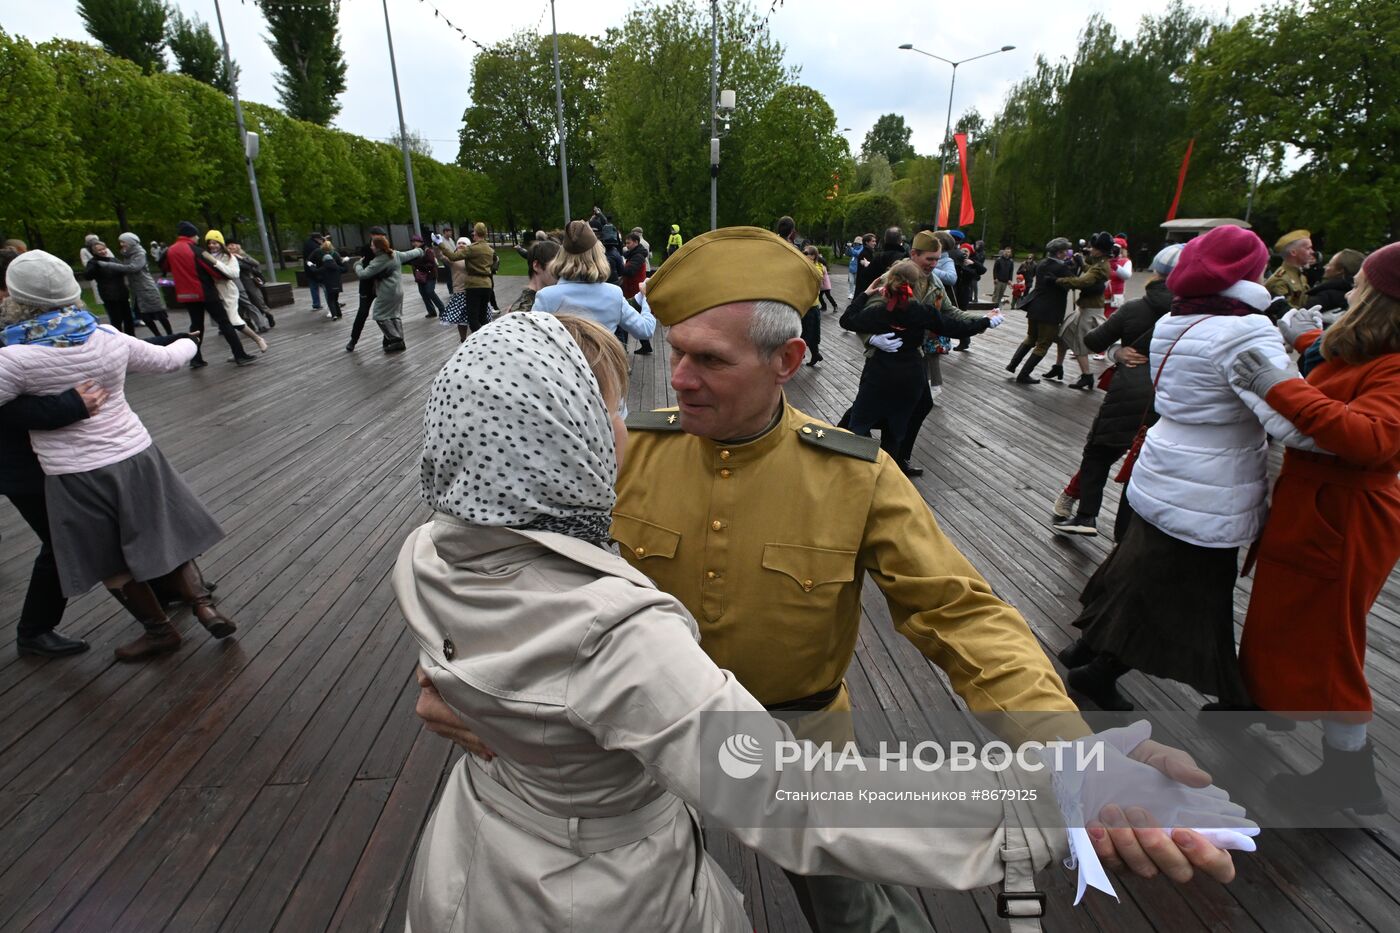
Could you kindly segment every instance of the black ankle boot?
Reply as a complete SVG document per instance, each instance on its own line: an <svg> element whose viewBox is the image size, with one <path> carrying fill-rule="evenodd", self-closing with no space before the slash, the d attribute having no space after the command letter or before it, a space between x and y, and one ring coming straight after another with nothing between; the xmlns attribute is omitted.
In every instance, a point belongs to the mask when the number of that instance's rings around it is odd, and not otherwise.
<svg viewBox="0 0 1400 933"><path fill-rule="evenodd" d="M1033 345L1024 343L1018 346L1011 360L1005 368L1008 373L1016 373L1018 368L1026 355L1031 350Z"/></svg>
<svg viewBox="0 0 1400 933"><path fill-rule="evenodd" d="M1106 711L1132 711L1135 705L1117 690L1116 682L1129 669L1110 655L1099 654L1086 665L1069 669L1065 683L1072 689L1091 701L1100 709Z"/></svg>
<svg viewBox="0 0 1400 933"><path fill-rule="evenodd" d="M1081 638L1056 654L1057 658L1069 669L1085 666L1092 662L1096 654Z"/></svg>
<svg viewBox="0 0 1400 933"><path fill-rule="evenodd" d="M1323 742L1323 762L1321 767L1305 775L1279 774L1267 783L1267 792L1274 801L1282 805L1329 812L1348 808L1359 814L1372 815L1386 812L1388 807L1376 778L1373 746L1369 739L1361 750L1351 752L1335 749Z"/></svg>
<svg viewBox="0 0 1400 933"><path fill-rule="evenodd" d="M1031 374L1034 369L1041 361L1043 357L1032 354L1026 358L1025 362L1015 380L1019 384L1039 384L1041 380L1032 377Z"/></svg>
<svg viewBox="0 0 1400 933"><path fill-rule="evenodd" d="M1056 362L1045 374L1045 379L1063 379L1064 373L1062 365Z"/></svg>
<svg viewBox="0 0 1400 933"><path fill-rule="evenodd" d="M1090 374L1084 373L1080 377L1071 387L1075 389L1092 391L1094 388L1094 377Z"/></svg>

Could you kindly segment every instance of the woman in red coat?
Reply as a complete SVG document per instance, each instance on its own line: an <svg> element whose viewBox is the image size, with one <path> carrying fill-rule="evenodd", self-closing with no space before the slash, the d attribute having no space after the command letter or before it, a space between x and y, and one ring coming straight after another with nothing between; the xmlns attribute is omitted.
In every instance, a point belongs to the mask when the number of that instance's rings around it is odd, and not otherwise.
<svg viewBox="0 0 1400 933"><path fill-rule="evenodd" d="M1261 707L1292 719L1323 719L1323 766L1307 775L1279 774L1268 787L1278 801L1327 811L1350 808L1360 813L1378 813L1387 808L1375 775L1372 746L1365 736L1373 705L1364 670L1368 613L1400 555L1400 256L1400 242L1377 251L1367 258L1348 298L1350 310L1321 337L1324 361L1303 380L1297 373L1276 369L1257 354L1244 354L1235 365L1235 383L1253 390L1330 454L1288 450L1273 494L1272 509L1258 545L1257 571L1240 650L1240 667L1253 699ZM1299 339L1300 345L1318 338L1315 331Z"/></svg>

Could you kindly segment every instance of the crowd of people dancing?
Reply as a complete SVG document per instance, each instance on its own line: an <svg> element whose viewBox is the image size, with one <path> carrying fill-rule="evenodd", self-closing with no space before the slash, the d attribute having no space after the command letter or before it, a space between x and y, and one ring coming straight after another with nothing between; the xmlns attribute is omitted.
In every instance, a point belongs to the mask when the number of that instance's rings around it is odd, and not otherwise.
<svg viewBox="0 0 1400 933"><path fill-rule="evenodd" d="M895 930L931 928L906 885L965 888L1001 883L1010 915L1038 916L1032 872L1063 856L1144 876L1232 878L1231 850L1251 851L1259 827L1182 752L1153 741L1146 723L1092 734L1077 704L1126 713L1135 706L1119 685L1132 670L1180 681L1210 697L1203 718L1277 729L1320 719L1324 761L1314 772L1275 776L1269 793L1302 808L1378 813L1386 807L1366 729L1373 709L1365 672L1368 615L1400 554L1400 244L1335 254L1314 283L1311 235L1295 230L1275 244L1284 264L1266 279L1269 251L1252 231L1226 224L1152 256L1141 297L1126 298L1133 272L1124 236L1055 237L1018 267L1009 248L994 257L990 300L979 298L986 251L955 230L892 228L851 243L845 308L832 295L829 258L784 216L773 230L733 226L684 240L675 228L656 267L640 228L624 235L598 210L520 248L529 281L506 309L495 298L500 259L486 228L425 230L399 251L380 227L352 260L325 234L308 237L303 256L315 312L341 320L340 287L353 276L360 294L346 351L373 318L389 354L404 352L405 265L430 317L457 329L460 345L434 380L424 420L420 491L433 516L405 541L391 579L419 652L420 718L464 748L420 842L409 904L410 928L557 928L567 920L651 928L748 929L742 897L698 842L703 817L782 865L814 930L882 918ZM89 646L57 630L67 601L102 583L141 627L115 657L137 663L174 651L182 641L171 611L184 604L213 639L237 633L196 563L225 533L155 443L124 395L126 373L201 368L206 315L242 367L270 349L261 267L219 232L182 223L168 248L122 233L117 253L90 237L79 256L109 321L85 306L74 266L41 250L1 250L0 488L42 542L18 624L20 654L61 658ZM1008 718L1005 739L1057 738L1109 746L1112 791L1023 768L1012 780L1044 795L1023 813L992 803L962 830L815 828L797 834L751 801L841 791L844 779L811 772L766 773L767 787L741 798L714 795L699 764L716 729L790 739L803 734L802 716L851 710L844 674L854 655L866 577L883 592L895 627L943 671L970 710L1042 716L1032 727ZM1071 356L1080 374L1073 388L1103 395L1075 473L1047 507L1047 535L1094 537L1113 465L1123 459L1113 550L1084 586L1063 682L1026 624L943 534L915 485L917 438L944 385L941 359L1020 313L1027 329L1006 367L1014 393L1037 392L1036 368L1057 349L1045 379L1060 379ZM830 308L862 344L860 383L837 427L797 410L784 389L804 368L820 366L822 315ZM627 413L630 337L644 356L665 336L675 409ZM1233 604L1242 553L1254 581L1238 649ZM156 258L190 327L175 333L148 261ZM920 790L981 787L982 774L909 778ZM1270 493L1270 440L1286 449ZM442 265L451 281L445 304L435 291Z"/></svg>

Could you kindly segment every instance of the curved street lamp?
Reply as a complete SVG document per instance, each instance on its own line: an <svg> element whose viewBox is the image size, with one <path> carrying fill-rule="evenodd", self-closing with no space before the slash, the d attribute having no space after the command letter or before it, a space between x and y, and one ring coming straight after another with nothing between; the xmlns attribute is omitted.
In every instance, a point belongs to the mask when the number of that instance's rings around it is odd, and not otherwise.
<svg viewBox="0 0 1400 933"><path fill-rule="evenodd" d="M946 159L947 145L951 128L951 115L956 77L956 70L959 65L975 60L1010 51L1015 49L1015 45L1009 45L961 60L954 61L918 48L908 42L897 47L902 50L909 50L946 63L952 66L953 71L950 87L947 115L945 122L945 133L940 155L940 169L938 178L939 192L939 203L941 207L943 178L946 170Z"/></svg>

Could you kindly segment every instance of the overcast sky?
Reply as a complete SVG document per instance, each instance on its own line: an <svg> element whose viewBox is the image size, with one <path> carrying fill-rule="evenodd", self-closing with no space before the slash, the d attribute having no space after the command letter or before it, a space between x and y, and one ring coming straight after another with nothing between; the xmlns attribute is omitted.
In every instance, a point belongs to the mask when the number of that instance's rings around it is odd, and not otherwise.
<svg viewBox="0 0 1400 933"><path fill-rule="evenodd" d="M1086 18L1100 11L1121 33L1132 34L1143 12L1164 10L1167 0L1085 0L1061 6L1057 15L1043 2L1008 0L993 4L937 4L924 0L843 0L788 0L769 18L772 35L785 46L787 63L801 67L801 80L826 95L855 153L871 124L883 112L901 113L913 130L912 142L919 152L935 151L945 123L951 67L897 46L905 41L954 61L1011 44L1016 50L959 67L953 118L973 106L989 116L997 111L1009 87L1030 71L1037 53L1052 59L1071 55ZM475 46L462 40L434 16L434 8L486 46L523 28L549 29L549 0L386 0L392 25L407 125L427 138L442 161L455 159ZM348 66L348 91L336 126L359 135L387 139L397 128L381 0L342 0L341 35ZM262 14L251 0L222 0L232 57L242 66L241 95L254 101L277 105L274 77L278 67L265 42ZM73 0L0 0L0 28L38 42L55 37L88 39ZM619 21L634 0L557 0L558 29L595 35ZM1263 0L1195 0L1195 6L1235 18L1264 5ZM171 0L173 6L214 24L214 0ZM754 0L760 11L768 8L770 0Z"/></svg>

